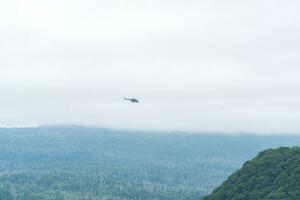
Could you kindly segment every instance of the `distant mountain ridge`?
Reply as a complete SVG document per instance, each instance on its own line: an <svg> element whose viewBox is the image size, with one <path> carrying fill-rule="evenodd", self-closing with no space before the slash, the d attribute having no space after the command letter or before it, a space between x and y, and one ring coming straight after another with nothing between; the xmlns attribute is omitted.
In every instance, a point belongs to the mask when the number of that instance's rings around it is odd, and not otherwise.
<svg viewBox="0 0 300 200"><path fill-rule="evenodd" d="M252 160L245 163L242 168L229 177L222 185L212 192L212 194L201 199L204 200L300 200L300 147L286 148L288 147L282 147L277 149L270 149L259 153L257 157Z"/></svg>
<svg viewBox="0 0 300 200"><path fill-rule="evenodd" d="M248 135L212 134L185 134L181 132L164 132L117 130L93 127L69 126L48 126L44 127L12 128L0 128L0 199L13 200L99 200L107 199L114 200L194 200L206 195L223 182L228 176L241 167L244 162L255 156L258 152L268 148L273 148L283 146L294 146L300 144L300 135L274 135L270 136Z"/></svg>

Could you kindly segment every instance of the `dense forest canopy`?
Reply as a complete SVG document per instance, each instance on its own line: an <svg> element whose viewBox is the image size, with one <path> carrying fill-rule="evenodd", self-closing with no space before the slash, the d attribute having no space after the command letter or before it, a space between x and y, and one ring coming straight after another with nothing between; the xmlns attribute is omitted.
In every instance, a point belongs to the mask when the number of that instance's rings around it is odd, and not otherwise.
<svg viewBox="0 0 300 200"><path fill-rule="evenodd" d="M239 170L231 176L218 188L210 195L202 199L205 200L257 200L295 200L300 199L300 147L294 147L292 148L283 148L266 150L262 152L254 159L245 163L241 170Z"/></svg>
<svg viewBox="0 0 300 200"><path fill-rule="evenodd" d="M252 158L260 151L272 147L300 145L300 136L267 136L245 135L207 134L189 134L177 132L168 133L160 132L120 131L106 129L71 126L54 126L52 127L24 128L0 128L0 199L11 200L98 200L102 199L117 200L135 199L182 200L193 200L209 193L226 179L232 172L241 167L242 163Z"/></svg>

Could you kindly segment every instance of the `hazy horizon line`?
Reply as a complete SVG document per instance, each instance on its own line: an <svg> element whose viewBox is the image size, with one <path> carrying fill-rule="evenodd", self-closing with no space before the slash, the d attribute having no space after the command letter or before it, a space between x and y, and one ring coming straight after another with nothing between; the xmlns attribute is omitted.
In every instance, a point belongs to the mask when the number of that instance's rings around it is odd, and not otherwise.
<svg viewBox="0 0 300 200"><path fill-rule="evenodd" d="M151 129L147 128L143 129L121 128L115 127L111 127L103 125L90 125L75 123L61 123L56 124L52 124L30 125L22 125L6 126L0 125L0 129L6 128L7 129L14 129L20 128L18 129L27 128L45 128L58 127L56 128L62 127L70 127L85 128L104 129L114 131L129 131L133 132L150 133L148 132L155 133L176 134L187 134L192 135L199 134L203 134L209 135L207 134L216 135L259 135L263 136L276 135L300 135L300 132L278 132L272 131L274 132L268 131L270 132L264 131L221 131L201 130L197 130L193 131L189 130L171 129Z"/></svg>

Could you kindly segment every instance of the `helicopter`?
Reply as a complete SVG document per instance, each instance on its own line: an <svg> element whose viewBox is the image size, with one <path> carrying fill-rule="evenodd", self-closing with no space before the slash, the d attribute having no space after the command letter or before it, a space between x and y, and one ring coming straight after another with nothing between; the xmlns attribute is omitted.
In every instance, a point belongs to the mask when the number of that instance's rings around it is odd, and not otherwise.
<svg viewBox="0 0 300 200"><path fill-rule="evenodd" d="M124 100L130 101L132 103L139 103L139 100L136 98L128 98L124 97Z"/></svg>

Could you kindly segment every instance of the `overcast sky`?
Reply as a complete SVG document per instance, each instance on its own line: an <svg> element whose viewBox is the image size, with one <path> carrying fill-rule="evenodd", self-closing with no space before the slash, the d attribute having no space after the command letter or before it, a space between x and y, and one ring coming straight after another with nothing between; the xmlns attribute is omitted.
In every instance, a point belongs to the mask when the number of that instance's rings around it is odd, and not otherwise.
<svg viewBox="0 0 300 200"><path fill-rule="evenodd" d="M197 131L252 132L300 132L300 0L226 0L126 0L10 0L0 2L0 126L25 126L66 123L101 126L116 128ZM123 101L124 96L140 98L141 104L133 104Z"/></svg>

